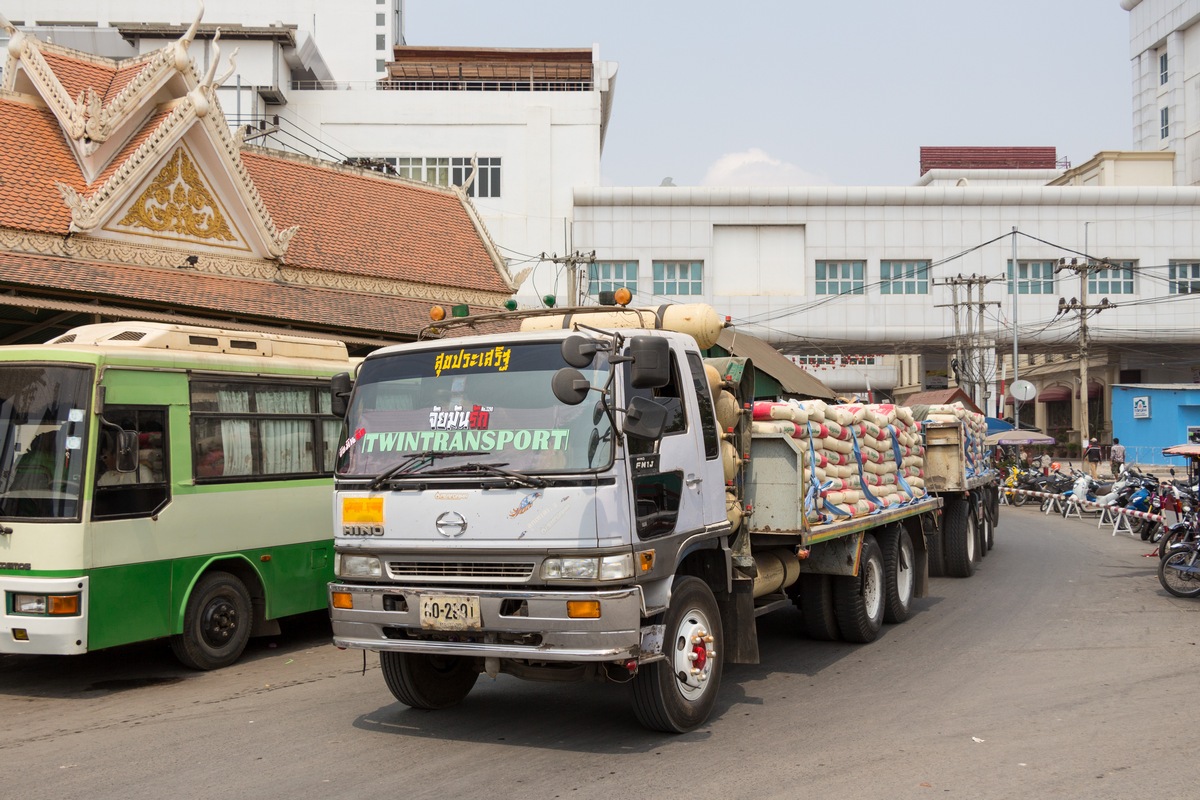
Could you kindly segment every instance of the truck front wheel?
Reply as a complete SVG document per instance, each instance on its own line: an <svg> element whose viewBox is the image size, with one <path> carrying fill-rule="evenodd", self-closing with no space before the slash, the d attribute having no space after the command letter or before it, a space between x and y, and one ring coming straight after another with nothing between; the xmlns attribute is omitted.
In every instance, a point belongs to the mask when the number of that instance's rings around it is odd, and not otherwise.
<svg viewBox="0 0 1200 800"><path fill-rule="evenodd" d="M706 721L715 703L722 673L723 637L720 614L711 589L699 577L681 576L675 581L665 619L663 649L666 659L643 666L634 678L632 688L635 713L640 723L649 729L671 733L683 733L694 729Z"/></svg>
<svg viewBox="0 0 1200 800"><path fill-rule="evenodd" d="M474 686L479 674L467 659L457 656L448 656L420 653L402 653L382 651L380 655L381 668L387 687L398 701L413 708L429 710L443 709L460 703Z"/></svg>
<svg viewBox="0 0 1200 800"><path fill-rule="evenodd" d="M858 576L837 576L833 578L833 594L839 629L843 638L848 642L866 643L874 640L882 626L884 617L886 581L882 553L873 535L865 534L860 559Z"/></svg>

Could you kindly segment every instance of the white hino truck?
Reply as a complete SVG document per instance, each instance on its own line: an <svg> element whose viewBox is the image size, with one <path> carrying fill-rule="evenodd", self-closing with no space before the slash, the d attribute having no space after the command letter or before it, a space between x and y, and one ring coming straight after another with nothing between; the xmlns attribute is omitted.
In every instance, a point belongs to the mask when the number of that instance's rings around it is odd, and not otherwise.
<svg viewBox="0 0 1200 800"><path fill-rule="evenodd" d="M511 316L498 314L434 324L416 341L369 354L356 371L333 378L333 407L347 422L335 472L335 580L329 586L334 643L339 647L378 651L386 686L399 701L415 708L438 709L463 701L481 674L541 680L597 680L631 684L633 710L643 726L682 733L705 723L713 707L725 663L758 663L757 616L798 605L797 631L817 638L869 642L885 622L901 622L928 588L927 537L939 535L944 498L932 492L859 515L819 513L812 441L779 432L752 433L753 366L746 358L703 359L723 323L709 306L642 309L590 307L527 315L521 331L480 334L479 328L503 329ZM984 512L963 489L953 498L980 520ZM970 524L975 550L984 543Z"/></svg>

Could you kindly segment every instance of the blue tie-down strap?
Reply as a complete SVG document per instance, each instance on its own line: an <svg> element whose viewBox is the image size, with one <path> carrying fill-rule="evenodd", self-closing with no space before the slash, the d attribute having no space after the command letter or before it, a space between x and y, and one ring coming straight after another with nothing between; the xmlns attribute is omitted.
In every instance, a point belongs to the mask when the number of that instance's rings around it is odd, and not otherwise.
<svg viewBox="0 0 1200 800"><path fill-rule="evenodd" d="M883 504L871 493L864 475L863 462L857 437L852 430L851 433L851 439L860 478L861 490L864 496L867 501L873 503L876 507L875 511L870 512L870 516L878 513L883 509Z"/></svg>
<svg viewBox="0 0 1200 800"><path fill-rule="evenodd" d="M892 425L888 425L886 429L892 434L892 444L894 457L897 465L897 481L899 486L905 491L909 498L898 505L902 506L917 499L913 495L911 488L905 480L902 472L903 468L903 460L898 439L898 432Z"/></svg>
<svg viewBox="0 0 1200 800"><path fill-rule="evenodd" d="M825 517L816 511L817 500L820 499L820 493L824 487L820 485L817 478L815 465L816 457L812 433L812 423L807 421L806 425L809 433L807 440L810 451L810 480L804 503L806 517L811 513L816 513L823 522Z"/></svg>

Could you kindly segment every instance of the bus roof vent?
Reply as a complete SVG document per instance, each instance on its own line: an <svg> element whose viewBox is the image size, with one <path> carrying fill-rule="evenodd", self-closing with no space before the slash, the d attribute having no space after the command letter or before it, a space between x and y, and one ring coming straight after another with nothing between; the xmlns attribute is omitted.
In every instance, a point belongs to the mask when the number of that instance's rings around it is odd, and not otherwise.
<svg viewBox="0 0 1200 800"><path fill-rule="evenodd" d="M153 322L126 321L87 325L74 328L51 342L51 344L67 344L162 349L198 353L222 353L247 358L280 357L347 362L348 355L345 345L339 341L282 334L241 331Z"/></svg>

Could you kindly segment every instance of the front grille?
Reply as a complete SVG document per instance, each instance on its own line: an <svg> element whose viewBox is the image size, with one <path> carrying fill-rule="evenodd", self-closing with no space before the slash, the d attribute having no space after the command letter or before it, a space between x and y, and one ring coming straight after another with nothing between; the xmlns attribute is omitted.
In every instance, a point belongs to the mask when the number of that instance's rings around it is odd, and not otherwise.
<svg viewBox="0 0 1200 800"><path fill-rule="evenodd" d="M387 566L390 578L398 580L405 579L473 579L527 580L532 576L535 565L533 562L440 562L418 561L388 561Z"/></svg>

